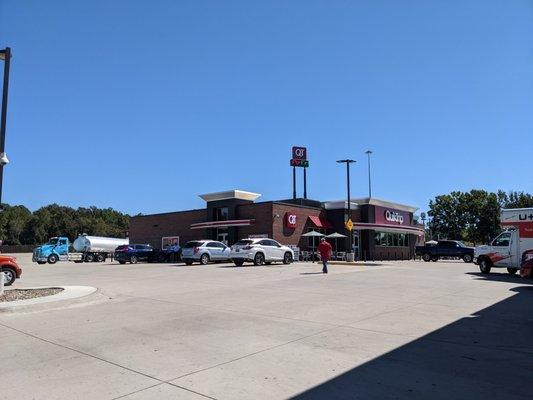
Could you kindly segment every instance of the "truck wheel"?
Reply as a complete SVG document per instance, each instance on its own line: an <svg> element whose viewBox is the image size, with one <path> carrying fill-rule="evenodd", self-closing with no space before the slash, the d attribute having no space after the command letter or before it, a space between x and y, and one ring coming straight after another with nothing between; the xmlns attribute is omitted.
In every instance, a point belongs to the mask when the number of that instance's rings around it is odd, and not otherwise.
<svg viewBox="0 0 533 400"><path fill-rule="evenodd" d="M508 273L511 275L515 275L517 273L518 269L516 268L507 268Z"/></svg>
<svg viewBox="0 0 533 400"><path fill-rule="evenodd" d="M206 253L200 257L200 264L203 265L207 265L209 263L210 259L208 254Z"/></svg>
<svg viewBox="0 0 533 400"><path fill-rule="evenodd" d="M432 262L437 262L439 259L439 257L437 256L433 256L431 259Z"/></svg>
<svg viewBox="0 0 533 400"><path fill-rule="evenodd" d="M51 264L55 264L59 259L57 255L56 254L52 254L48 256L48 263Z"/></svg>
<svg viewBox="0 0 533 400"><path fill-rule="evenodd" d="M97 254L96 257L96 262L101 262L105 261L105 258L103 254Z"/></svg>
<svg viewBox="0 0 533 400"><path fill-rule="evenodd" d="M422 256L423 261L427 262L431 261L431 255L428 253L424 253Z"/></svg>
<svg viewBox="0 0 533 400"><path fill-rule="evenodd" d="M264 264L265 262L265 257L263 253L258 252L255 256L254 259L254 265L259 266Z"/></svg>
<svg viewBox="0 0 533 400"><path fill-rule="evenodd" d="M124 261L119 261L119 264L123 265L127 262Z"/></svg>
<svg viewBox="0 0 533 400"><path fill-rule="evenodd" d="M241 266L244 264L244 260L234 260L234 263L235 265L240 267Z"/></svg>
<svg viewBox="0 0 533 400"><path fill-rule="evenodd" d="M130 257L130 263L133 264L137 264L138 260L138 257L134 255Z"/></svg>
<svg viewBox="0 0 533 400"><path fill-rule="evenodd" d="M291 263L292 261L292 257L290 253L288 252L286 252L284 256L283 263L283 264L287 264L286 265Z"/></svg>
<svg viewBox="0 0 533 400"><path fill-rule="evenodd" d="M94 260L94 255L89 253L85 255L85 261L88 262L93 262Z"/></svg>
<svg viewBox="0 0 533 400"><path fill-rule="evenodd" d="M472 255L469 254L465 254L463 257L463 261L466 263L470 263L474 260L473 259Z"/></svg>
<svg viewBox="0 0 533 400"><path fill-rule="evenodd" d="M6 267L2 267L1 270L4 276L4 284L5 286L9 286L13 284L15 282L16 278L16 274L14 270L10 268Z"/></svg>
<svg viewBox="0 0 533 400"><path fill-rule="evenodd" d="M43 261L37 261L37 264L42 265L47 263Z"/></svg>
<svg viewBox="0 0 533 400"><path fill-rule="evenodd" d="M485 274L489 274L491 270L492 265L489 259L484 257L479 262L479 266L481 273Z"/></svg>

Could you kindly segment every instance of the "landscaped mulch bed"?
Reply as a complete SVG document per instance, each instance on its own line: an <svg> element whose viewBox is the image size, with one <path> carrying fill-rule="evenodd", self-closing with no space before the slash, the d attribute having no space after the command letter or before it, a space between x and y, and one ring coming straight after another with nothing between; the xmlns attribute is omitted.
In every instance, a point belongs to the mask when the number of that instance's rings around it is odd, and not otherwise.
<svg viewBox="0 0 533 400"><path fill-rule="evenodd" d="M13 301L30 299L54 295L64 290L61 288L51 288L31 289L17 289L5 290L3 295L0 295L0 302L9 302Z"/></svg>

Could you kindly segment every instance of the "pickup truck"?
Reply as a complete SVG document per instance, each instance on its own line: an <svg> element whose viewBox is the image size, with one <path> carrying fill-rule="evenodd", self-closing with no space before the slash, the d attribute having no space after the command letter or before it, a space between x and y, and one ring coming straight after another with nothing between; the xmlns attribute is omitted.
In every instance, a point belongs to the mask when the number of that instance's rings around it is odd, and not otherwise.
<svg viewBox="0 0 533 400"><path fill-rule="evenodd" d="M441 257L454 257L463 259L464 262L469 263L473 261L474 255L474 248L465 246L462 242L453 240L439 240L436 245L416 246L415 250L415 254L422 257L423 260L427 262L432 261L437 261Z"/></svg>

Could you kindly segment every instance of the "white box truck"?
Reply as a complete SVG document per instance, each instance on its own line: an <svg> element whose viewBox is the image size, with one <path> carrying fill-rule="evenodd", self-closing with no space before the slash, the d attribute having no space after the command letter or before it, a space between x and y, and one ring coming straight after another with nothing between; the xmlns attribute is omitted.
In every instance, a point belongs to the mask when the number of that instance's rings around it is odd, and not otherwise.
<svg viewBox="0 0 533 400"><path fill-rule="evenodd" d="M479 266L481 273L489 274L492 268L506 268L510 274L514 274L519 270L523 255L529 250L533 250L533 208L521 208L517 209L501 209L501 226L507 229L491 241L490 245L476 246L474 253L474 260Z"/></svg>

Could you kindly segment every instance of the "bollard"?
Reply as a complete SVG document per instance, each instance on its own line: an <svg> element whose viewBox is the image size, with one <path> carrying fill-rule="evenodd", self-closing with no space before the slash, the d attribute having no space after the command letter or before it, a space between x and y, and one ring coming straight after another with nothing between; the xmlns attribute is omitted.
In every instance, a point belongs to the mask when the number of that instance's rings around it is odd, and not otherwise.
<svg viewBox="0 0 533 400"><path fill-rule="evenodd" d="M3 295L4 293L4 285L5 275L2 270L1 272L0 270L0 295Z"/></svg>

